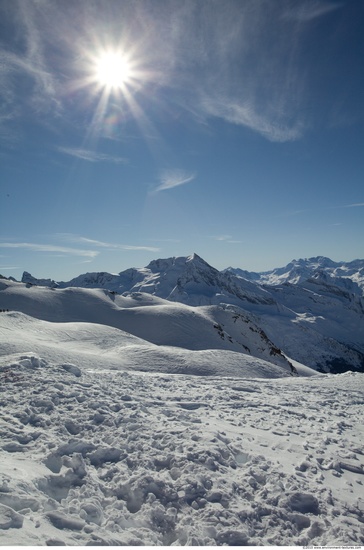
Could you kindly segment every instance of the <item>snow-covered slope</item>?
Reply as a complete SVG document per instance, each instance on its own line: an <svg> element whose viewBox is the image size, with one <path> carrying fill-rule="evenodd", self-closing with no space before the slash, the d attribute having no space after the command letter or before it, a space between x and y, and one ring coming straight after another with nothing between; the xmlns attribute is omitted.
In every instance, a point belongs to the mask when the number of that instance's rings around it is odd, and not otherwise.
<svg viewBox="0 0 364 550"><path fill-rule="evenodd" d="M104 288L112 292L134 295L140 292L191 306L219 306L213 315L223 317L215 322L226 333L225 342L231 350L229 337L250 349L249 341L236 334L236 327L241 325L240 321L232 327L231 318L226 319L227 311L243 316L260 329L273 344L287 355L314 368L325 371L338 372L349 370L364 371L364 299L361 288L364 280L364 260L338 264L322 257L293 261L284 268L261 274L244 272L232 273L231 269L220 272L195 254L188 257L161 259L153 261L145 268L127 270L117 275L102 273L89 273L78 277L67 283L59 283L60 287ZM175 345L171 342L162 341L155 335L151 341ZM181 333L175 323L169 328L177 334ZM139 336L148 339L145 333L133 332ZM191 323L191 334L196 329ZM123 324L124 330L130 330ZM201 341L207 336L203 334Z"/></svg>
<svg viewBox="0 0 364 550"><path fill-rule="evenodd" d="M192 350L225 350L261 359L274 364L289 372L294 371L291 364L277 347L255 323L249 315L235 307L202 306L194 307L169 301L143 293L133 293L127 296L121 296L99 289L68 288L64 289L53 289L28 285L7 281L0 281L0 302L5 309L21 312L36 318L53 322L81 322L96 323L120 329L157 345L172 346Z"/></svg>
<svg viewBox="0 0 364 550"><path fill-rule="evenodd" d="M110 352L104 353L103 342L113 342L115 329L102 330L99 325L75 326L32 321L17 313L3 314L2 332L18 325L18 349L25 349L31 343L38 342L44 330L43 351L48 359L31 352L0 356L1 407L0 428L0 544L8 546L168 545L209 546L355 546L363 544L363 431L364 375L356 373L271 379L175 375L110 370ZM123 351L137 342L122 335ZM66 357L70 352L74 364L65 363L62 354L63 345ZM140 350L149 347L139 342Z"/></svg>
<svg viewBox="0 0 364 550"><path fill-rule="evenodd" d="M246 354L223 349L190 350L175 346L156 345L118 329L93 323L77 322L49 322L37 319L18 312L8 312L0 316L0 341L2 354L10 355L26 353L41 357L47 361L65 365L77 364L78 368L86 369L91 368L101 371L105 369L157 372L162 373L225 377L229 376L249 378L255 377L272 378L290 376L292 370L289 363L281 357L281 365L276 365L271 362ZM296 373L303 375L314 375L314 371L296 363Z"/></svg>

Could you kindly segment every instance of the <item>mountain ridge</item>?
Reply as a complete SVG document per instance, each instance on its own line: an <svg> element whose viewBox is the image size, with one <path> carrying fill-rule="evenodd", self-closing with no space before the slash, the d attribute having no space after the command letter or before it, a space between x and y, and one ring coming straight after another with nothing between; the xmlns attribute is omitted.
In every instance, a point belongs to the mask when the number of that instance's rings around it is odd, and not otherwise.
<svg viewBox="0 0 364 550"><path fill-rule="evenodd" d="M267 284L274 285L289 282L293 284L298 284L316 275L314 274L324 272L328 276L336 280L336 284L340 284L339 279L350 280L354 283L353 289L360 294L364 294L364 260L356 259L349 262L336 262L324 256L319 256L297 260L293 260L285 266L262 272L251 272L237 268L229 267L222 271L228 271L244 278L263 284Z"/></svg>
<svg viewBox="0 0 364 550"><path fill-rule="evenodd" d="M66 282L62 281L57 282L52 279L38 279L26 271L24 271L21 282L36 284L40 286L58 286L64 288L68 286L83 286L88 285L95 288L94 284L105 284L110 285L117 282L118 277L123 276L131 281L139 282L142 278L141 276L149 270L152 274L189 264L209 269L216 273L231 273L251 282L262 284L275 285L286 283L297 284L312 277L317 278L317 273L324 273L331 278L335 285L340 284L339 280L351 281L355 284L351 288L356 294L364 293L364 259L355 259L349 262L336 262L325 256L319 256L308 258L294 259L285 266L259 272L245 270L240 268L229 267L220 271L209 264L198 254L194 253L189 256L174 256L169 258L152 260L145 268L129 268L116 274L105 272L88 272L80 275ZM346 287L345 283L341 282Z"/></svg>
<svg viewBox="0 0 364 550"><path fill-rule="evenodd" d="M294 260L285 266L259 276L252 274L250 279L242 276L230 269L220 271L210 265L197 254L153 260L145 268L131 268L116 274L100 272L82 274L68 282L57 282L47 279L38 280L28 274L23 278L23 282L31 286L39 282L39 286L48 286L55 289L76 288L102 289L107 292L124 296L150 295L172 302L195 307L216 306L222 310L232 309L232 314L245 315L266 335L270 342L289 357L318 370L333 372L342 372L348 370L364 371L364 300L361 286L364 282L364 259L351 262L335 262L323 256L308 259ZM221 334L238 341L240 337L231 324L233 336L218 322ZM244 345L249 346L246 339Z"/></svg>

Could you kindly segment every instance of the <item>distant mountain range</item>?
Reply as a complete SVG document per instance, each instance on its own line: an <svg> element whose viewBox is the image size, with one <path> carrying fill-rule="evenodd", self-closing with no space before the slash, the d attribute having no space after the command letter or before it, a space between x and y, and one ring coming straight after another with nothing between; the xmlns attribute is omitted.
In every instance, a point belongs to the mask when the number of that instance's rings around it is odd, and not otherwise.
<svg viewBox="0 0 364 550"><path fill-rule="evenodd" d="M224 349L236 350L236 346L244 346L242 352L264 357L258 348L269 347L262 342L269 342L270 350L274 349L286 357L325 372L364 371L364 260L338 263L324 257L294 260L285 267L262 273L257 273L231 268L220 271L211 266L196 254L190 256L154 260L145 268L132 268L115 275L104 272L86 273L66 282L57 282L47 279L37 279L24 271L22 283L57 289L76 287L87 289L104 289L111 296L118 294L138 300L143 306L147 304L147 295L153 295L169 302L177 302L195 308L189 311L198 315L201 307L215 306L214 318L220 340L224 340ZM253 336L254 331L260 331L264 337L260 343L253 339L250 347L249 334ZM152 340L156 343L169 345L160 334ZM122 328L140 337L146 337L135 328L131 331L126 325ZM242 330L243 322L250 327L247 331ZM188 324L183 327L184 332L188 329Z"/></svg>
<svg viewBox="0 0 364 550"><path fill-rule="evenodd" d="M311 279L333 286L337 286L355 294L362 295L364 291L364 260L355 260L351 262L335 262L328 258L322 256L306 259L293 260L286 266L263 272L252 272L237 268L230 267L220 272L211 266L196 254L188 257L177 257L154 260L145 268L130 268L118 274L112 274L105 272L94 272L83 274L67 282L57 282L50 279L38 279L25 271L22 277L22 282L45 286L65 288L72 286L91 288L106 288L120 292L129 291L134 284L153 285L152 281L158 279L161 275L165 282L168 278L171 283L180 277L185 270L188 274L197 270L200 274L208 272L216 274L232 274L259 285L280 285L285 283L298 284L303 284Z"/></svg>
<svg viewBox="0 0 364 550"><path fill-rule="evenodd" d="M314 258L294 260L284 267L258 273L230 267L224 270L260 284L277 285L285 283L298 284L303 283L309 279L319 279L324 280L329 284L335 285L349 290L355 293L362 294L364 290L364 260L355 260L351 262L335 262L325 257L314 257ZM355 284L351 285L350 281Z"/></svg>

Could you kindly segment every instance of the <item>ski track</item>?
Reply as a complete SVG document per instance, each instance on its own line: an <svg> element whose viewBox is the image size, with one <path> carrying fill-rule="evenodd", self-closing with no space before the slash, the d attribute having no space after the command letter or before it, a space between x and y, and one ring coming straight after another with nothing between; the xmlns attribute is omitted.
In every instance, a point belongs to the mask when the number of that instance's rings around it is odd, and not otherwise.
<svg viewBox="0 0 364 550"><path fill-rule="evenodd" d="M285 545L364 545L363 528L364 516L362 484L364 480L363 419L364 387L362 374L354 373L268 380L175 375L83 369L71 364L55 364L31 354L2 357L0 372L1 439L0 462L0 543L10 545Z"/></svg>

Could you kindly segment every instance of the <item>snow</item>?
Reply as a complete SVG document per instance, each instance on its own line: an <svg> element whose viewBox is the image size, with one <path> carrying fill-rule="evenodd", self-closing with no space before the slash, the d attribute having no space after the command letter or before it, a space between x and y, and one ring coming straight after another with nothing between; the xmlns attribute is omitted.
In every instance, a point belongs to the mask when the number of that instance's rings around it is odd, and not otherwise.
<svg viewBox="0 0 364 550"><path fill-rule="evenodd" d="M100 289L36 287L10 281L0 281L1 307L11 311L0 313L0 544L25 546L58 545L84 546L89 545L168 545L330 546L363 544L364 418L364 373L350 372L338 375L319 374L290 356L284 356L254 322L254 317L232 304L193 307L140 292L119 296ZM295 334L286 336L293 345Z"/></svg>
<svg viewBox="0 0 364 550"><path fill-rule="evenodd" d="M55 360L64 363L62 368L71 370L70 366L76 363L83 368L89 368L92 364L95 369L121 369L163 372L175 374L185 373L199 375L239 376L250 377L259 376L277 377L288 376L292 373L290 367L284 368L267 361L241 353L220 349L189 350L174 346L156 345L119 330L107 326L88 323L51 323L33 318L18 312L11 312L0 315L0 335L4 341L2 345L3 353L10 354L19 353L19 348L49 361ZM315 374L312 370L298 364L298 371L310 375ZM23 335L19 344L19 334Z"/></svg>
<svg viewBox="0 0 364 550"><path fill-rule="evenodd" d="M364 287L364 260L356 260L349 262L334 262L330 259L325 257L320 256L314 258L294 260L283 267L260 273L250 272L237 268L228 267L226 271L233 273L246 279L269 285L280 285L288 282L292 284L305 284L306 281L320 274L324 274L328 281L335 285L350 289L359 295L363 295Z"/></svg>
<svg viewBox="0 0 364 550"><path fill-rule="evenodd" d="M139 345L140 340L160 346L176 347L194 351L211 349L216 350L224 350L224 354L216 351L215 356L228 355L236 365L245 360L245 354L277 365L289 372L292 370L288 361L260 330L249 316L237 308L209 306L195 307L169 301L139 292L124 296L115 295L100 289L83 289L79 288L53 289L25 285L8 281L2 284L0 299L6 308L14 311L14 315L20 311L37 318L53 322L67 322L67 327L74 332L73 338L82 339L83 332L78 325L72 327L69 323L82 321L105 325L99 328L100 338L107 325L120 330L113 335L118 340L121 330L133 334L136 338L133 342ZM32 340L46 334L48 329L46 325L35 326L33 321L33 333ZM163 349L159 347L153 353L160 359ZM17 316L8 321L21 324L21 317ZM185 356L194 357L199 362L198 354L189 354L185 351ZM60 334L64 333L65 328L59 327ZM164 349L164 355L172 352ZM45 346L50 339L46 338ZM123 355L126 359L127 350Z"/></svg>
<svg viewBox="0 0 364 550"><path fill-rule="evenodd" d="M181 346L190 349L221 348L237 351L250 349L251 355L270 361L269 353L275 346L284 354L317 370L327 372L364 371L364 296L364 260L349 262L336 262L324 257L295 260L283 268L260 274L230 269L220 272L194 253L190 256L154 260L145 268L132 268L115 275L103 272L80 275L67 283L34 278L26 272L23 278L29 288L35 289L34 284L48 287L58 285L56 293L66 290L68 295L62 295L63 317L70 309L66 302L82 301L81 288L94 291L93 312L83 309L81 315L67 320L82 320L110 324L157 344ZM260 329L270 341L269 349L261 342L250 347L249 332L239 331L232 325L233 307L237 314L248 320L253 330ZM111 313L109 307L104 308L107 298L114 301L115 311ZM23 303L21 311L37 316L33 302L31 312ZM61 309L54 306L46 319L53 321L55 313ZM159 311L152 312L146 305L159 305ZM220 327L217 334L211 334L213 325ZM116 310L130 307L134 310L122 313ZM9 299L11 289L0 297ZM153 296L152 302L147 302L146 294ZM136 311L137 299L143 309ZM144 320L149 316L149 322L141 322L140 313ZM173 317L171 301L176 304ZM88 297L85 304L92 305ZM216 306L214 311L205 308ZM183 309L182 304L191 307ZM153 334L150 325L154 327Z"/></svg>
<svg viewBox="0 0 364 550"><path fill-rule="evenodd" d="M359 545L364 543L362 532L363 512L363 374L356 373L291 378L246 378L178 375L105 369L102 354L79 372L57 361L52 362L27 353L1 357L1 379L0 522L0 543L8 545L268 545Z"/></svg>

